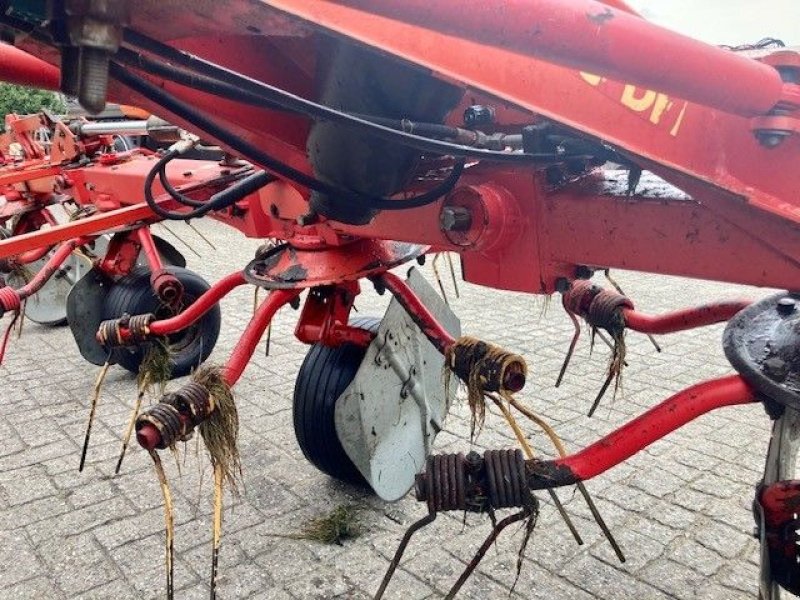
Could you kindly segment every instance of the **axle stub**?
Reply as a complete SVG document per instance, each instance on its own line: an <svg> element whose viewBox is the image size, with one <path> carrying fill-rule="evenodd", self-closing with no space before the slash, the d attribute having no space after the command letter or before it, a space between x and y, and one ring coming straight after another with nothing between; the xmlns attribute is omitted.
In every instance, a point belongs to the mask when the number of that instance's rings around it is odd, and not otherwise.
<svg viewBox="0 0 800 600"><path fill-rule="evenodd" d="M723 343L726 356L733 366L750 385L764 398L800 410L800 329L800 295L784 292L769 297L744 309L731 319L724 333Z"/></svg>

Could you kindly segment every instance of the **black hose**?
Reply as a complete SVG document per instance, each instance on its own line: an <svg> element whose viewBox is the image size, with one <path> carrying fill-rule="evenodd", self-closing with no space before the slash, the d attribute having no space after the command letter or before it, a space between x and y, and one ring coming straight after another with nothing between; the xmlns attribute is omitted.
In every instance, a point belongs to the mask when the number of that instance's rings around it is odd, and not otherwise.
<svg viewBox="0 0 800 600"><path fill-rule="evenodd" d="M263 167L312 190L328 195L349 197L377 210L399 210L420 207L435 201L452 190L463 172L465 160L458 161L447 178L432 190L411 198L398 200L374 197L338 187L319 180L271 156L225 128L206 115L159 87L126 70L115 62L110 64L110 73L113 78L153 102L157 104L232 148L237 152ZM158 171L155 167L148 176L150 187Z"/></svg>
<svg viewBox="0 0 800 600"><path fill-rule="evenodd" d="M126 43L154 54L161 58L193 72L188 73L171 65L153 60L124 48L120 49L118 56L123 63L188 87L233 100L262 107L289 111L302 114L318 120L324 120L367 130L372 134L427 152L498 162L529 163L543 160L554 160L554 155L536 155L479 149L420 136L388 126L386 119L351 115L301 97L284 90L242 75L127 29L125 35ZM442 133L457 135L457 129L440 126Z"/></svg>
<svg viewBox="0 0 800 600"><path fill-rule="evenodd" d="M144 193L147 204L154 213L167 220L187 220L201 217L210 212L224 209L275 180L273 176L262 171L251 174L212 196L205 202L196 201L188 198L178 192L171 186L167 190L171 197L181 203L196 207L193 211L179 212L168 211L159 206L152 193L152 188L156 175L162 176L162 182L167 181L165 173L166 165L179 154L174 151L169 151L160 158L149 172L144 183Z"/></svg>

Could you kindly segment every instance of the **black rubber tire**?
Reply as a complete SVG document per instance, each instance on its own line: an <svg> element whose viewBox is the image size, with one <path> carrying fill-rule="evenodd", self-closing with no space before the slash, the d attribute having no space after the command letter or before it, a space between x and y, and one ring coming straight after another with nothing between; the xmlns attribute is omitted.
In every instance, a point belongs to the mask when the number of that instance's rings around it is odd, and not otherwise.
<svg viewBox="0 0 800 600"><path fill-rule="evenodd" d="M318 469L335 479L362 486L368 485L365 480L345 452L339 440L335 426L335 411L336 401L352 381L366 353L366 349L352 344L346 344L336 347L329 347L316 343L309 350L298 373L293 398L293 420L296 439L306 459ZM349 324L376 333L381 320L373 317L356 317Z"/></svg>
<svg viewBox="0 0 800 600"><path fill-rule="evenodd" d="M187 375L210 355L217 341L221 325L221 309L216 305L195 324L183 331L169 337L172 354L172 377L175 378ZM126 314L135 315L153 313L159 318L166 318L172 315L172 311L160 302L154 293L150 284L150 270L137 268L127 276L121 279L112 286L105 301L104 319L114 319ZM176 267L167 267L168 271L174 274L183 285L184 289L183 307L189 306L206 291L210 289L210 285L199 275L189 270ZM114 357L116 363L132 373L137 373L146 351L144 348L115 350Z"/></svg>

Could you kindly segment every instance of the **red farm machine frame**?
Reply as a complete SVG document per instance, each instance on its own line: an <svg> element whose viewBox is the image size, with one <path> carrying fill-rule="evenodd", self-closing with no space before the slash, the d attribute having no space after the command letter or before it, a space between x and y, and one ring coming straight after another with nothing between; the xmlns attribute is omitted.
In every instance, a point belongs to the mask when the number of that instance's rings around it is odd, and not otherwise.
<svg viewBox="0 0 800 600"><path fill-rule="evenodd" d="M195 327L231 289L246 284L270 290L216 381L228 390L236 383L277 309L303 301L295 336L312 347L294 395L314 406L313 417L294 416L299 442L310 461L334 477L365 479L384 499L397 499L413 487L430 514L409 530L376 597L381 597L412 534L444 511L520 510L500 523L450 593L454 595L503 527L536 514L535 492L590 480L698 416L726 406L760 402L775 423L763 480L755 492L754 512L762 544L761 597L774 600L782 588L800 594L797 506L800 484L793 480L800 428L800 309L800 53L769 46L746 53L706 45L646 22L621 0L441 0L226 0L210 3L108 0L4 1L1 21L8 40L0 66L2 79L62 91L97 112L110 100L139 106L250 163L211 164L196 184L181 180L181 154L199 142L191 136L156 154L139 151L86 161L88 137L73 154L30 165L17 174L5 167L3 186L61 177L55 191L92 214L63 223L33 223L0 243L0 259L20 264L54 251L41 273L90 239L112 232L110 250L132 263L143 248L161 304L171 301L155 280L161 266L145 224L211 216L254 238L271 239L248 265L231 265L232 273L168 314L120 302L103 314L96 281L81 279L70 293L78 310L92 311L91 328L72 327L83 353L100 363L112 353L140 352L149 344ZM534 294L560 294L570 316L583 319L614 348L614 359L597 403L624 366L624 330L663 334L726 321L725 351L737 374L692 386L577 454L537 461L516 450L491 450L482 455L432 455L430 449L452 394L441 386L441 366L465 383L478 421L484 402L495 402L510 421L513 408L536 418L513 398L527 383L525 361L489 343L460 335L458 322L413 272L407 282L390 271L430 252L459 252L464 280L485 286ZM621 268L788 290L756 303L719 303L655 317L642 314L620 291L601 288L587 281L596 270ZM216 390L194 379L137 418L138 441L155 455L222 411ZM382 441L396 435L376 406L390 402L379 390L397 381L403 410L417 419L394 452L363 442L364 426L377 427ZM351 348L345 387L336 387L333 405L322 407L306 382L339 348ZM366 283L395 298L381 324L349 319L355 298ZM54 189L50 183L39 201L33 188L8 191L6 204L48 205ZM0 306L15 311L29 288L0 288ZM337 452L326 452L302 435L310 427ZM406 451L426 466L421 474L396 459ZM392 485L376 481L375 468L392 464ZM106 261L96 263L116 276L129 272Z"/></svg>

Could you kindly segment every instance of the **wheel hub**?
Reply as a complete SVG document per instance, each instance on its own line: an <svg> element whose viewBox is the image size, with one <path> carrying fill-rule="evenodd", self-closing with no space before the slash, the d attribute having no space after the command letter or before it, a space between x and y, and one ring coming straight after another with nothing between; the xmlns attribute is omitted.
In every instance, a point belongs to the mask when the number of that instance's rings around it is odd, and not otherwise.
<svg viewBox="0 0 800 600"><path fill-rule="evenodd" d="M727 357L733 366L751 386L766 398L800 410L800 295L781 293L754 304L739 313L729 323L724 334L724 349Z"/></svg>

